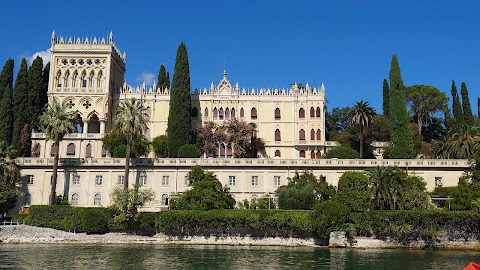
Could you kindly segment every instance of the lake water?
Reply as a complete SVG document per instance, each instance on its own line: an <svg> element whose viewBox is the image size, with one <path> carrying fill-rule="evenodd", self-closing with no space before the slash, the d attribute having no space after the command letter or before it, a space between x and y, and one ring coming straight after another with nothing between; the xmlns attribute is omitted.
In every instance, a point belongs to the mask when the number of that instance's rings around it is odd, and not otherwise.
<svg viewBox="0 0 480 270"><path fill-rule="evenodd" d="M131 244L113 245L63 245L59 244L43 245L24 244L18 245L2 244L0 248L0 269L163 269L297 269L461 269L471 261L480 262L480 252L466 251L411 250L403 249L370 249L366 250L290 247L215 246L207 246Z"/></svg>

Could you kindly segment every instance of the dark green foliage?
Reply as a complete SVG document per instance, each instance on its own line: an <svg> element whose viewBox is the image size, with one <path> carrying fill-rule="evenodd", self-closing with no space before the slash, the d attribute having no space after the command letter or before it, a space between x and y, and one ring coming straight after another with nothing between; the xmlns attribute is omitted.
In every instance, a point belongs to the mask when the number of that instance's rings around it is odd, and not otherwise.
<svg viewBox="0 0 480 270"><path fill-rule="evenodd" d="M288 179L288 184L280 186L276 191L278 198L278 205L279 209L312 209L315 202L319 201L328 200L332 198L335 192L335 188L326 182L325 178L321 176L317 179L312 172L304 171L301 174L296 171L294 177Z"/></svg>
<svg viewBox="0 0 480 270"><path fill-rule="evenodd" d="M462 106L459 98L458 93L454 80L452 80L451 94L453 99L452 100L453 121L456 126L462 126L464 123L464 119Z"/></svg>
<svg viewBox="0 0 480 270"><path fill-rule="evenodd" d="M14 121L13 117L12 102L13 96L12 89L12 85L8 85L5 89L4 87L3 97L0 101L0 141L8 142L6 143L9 144L12 142L13 126L13 121Z"/></svg>
<svg viewBox="0 0 480 270"><path fill-rule="evenodd" d="M38 122L38 118L40 115L42 110L41 103L41 94L44 88L43 75L43 61L41 57L37 56L28 70L28 85L29 89L28 98L27 102L28 102L27 108L29 113L29 122L34 129L37 129Z"/></svg>
<svg viewBox="0 0 480 270"><path fill-rule="evenodd" d="M178 48L170 97L168 123L168 127L167 131L168 133L169 157L177 157L179 148L183 145L188 144L191 140L191 106L190 83L190 74L187 50L185 45L182 41Z"/></svg>
<svg viewBox="0 0 480 270"><path fill-rule="evenodd" d="M91 208L75 207L64 205L56 205L52 206L40 205L34 205L30 207L28 218L25 219L26 224L39 227L44 227L73 232L87 232L87 230L84 226L84 221L85 216L96 216L97 221L101 223L95 225L94 223L88 224L92 228L95 226L102 228L104 223L103 218L97 218L99 215L95 213L91 215L89 211L101 211L108 224L113 223L114 210L107 208Z"/></svg>
<svg viewBox="0 0 480 270"><path fill-rule="evenodd" d="M464 123L469 126L471 126L474 124L475 120L473 115L468 92L466 85L463 81L461 85L462 106L463 111Z"/></svg>
<svg viewBox="0 0 480 270"><path fill-rule="evenodd" d="M370 136L370 140L372 141L387 142L390 140L389 119L384 115L376 115L373 119L369 134Z"/></svg>
<svg viewBox="0 0 480 270"><path fill-rule="evenodd" d="M170 88L170 82L168 77L167 79L167 73L164 65L162 63L159 70L158 79L158 88L162 89L169 88Z"/></svg>
<svg viewBox="0 0 480 270"><path fill-rule="evenodd" d="M93 209L88 209L84 211L82 218L82 227L84 231L88 234L100 234L108 232L108 218L105 214L103 210L99 209L91 208Z"/></svg>
<svg viewBox="0 0 480 270"><path fill-rule="evenodd" d="M27 63L24 57L21 62L20 69L18 73L16 78L14 91L13 102L14 119L13 132L12 144L17 151L20 156L29 156L31 150L28 143L26 144L22 144L21 136L21 132L25 125L30 125L27 104L26 100L28 100L28 70Z"/></svg>
<svg viewBox="0 0 480 270"><path fill-rule="evenodd" d="M343 132L348 125L349 125L349 121L348 117L350 112L352 108L348 107L334 107L331 112L326 111L325 115L326 127L326 132L329 133L338 133Z"/></svg>
<svg viewBox="0 0 480 270"><path fill-rule="evenodd" d="M391 64L390 75L390 98L389 96L390 104L389 111L390 125L391 145L388 151L388 158L410 159L415 157L415 153L413 141L409 125L409 116L406 105L405 88L401 75L400 69L396 55L393 55Z"/></svg>
<svg viewBox="0 0 480 270"><path fill-rule="evenodd" d="M200 150L196 144L188 144L184 145L179 148L177 157L182 158L196 158L200 157L201 153Z"/></svg>
<svg viewBox="0 0 480 270"><path fill-rule="evenodd" d="M359 153L350 147L346 146L336 146L326 152L322 157L322 158L329 159L333 158L344 159L353 159L360 158L360 157Z"/></svg>
<svg viewBox="0 0 480 270"><path fill-rule="evenodd" d="M389 85L387 79L384 79L383 84L383 102L382 106L383 110L383 116L384 114L387 118L389 115L389 94L389 90L390 92Z"/></svg>
<svg viewBox="0 0 480 270"><path fill-rule="evenodd" d="M6 185L2 183L0 183L0 214L4 214L8 212L10 209L14 207L17 201L17 195L14 189L13 189Z"/></svg>
<svg viewBox="0 0 480 270"><path fill-rule="evenodd" d="M312 237L312 232L311 211L295 210L297 211L275 210L222 210L200 211L175 211L174 210L159 213L157 222L159 231L168 235L179 236L190 236L197 235L212 236L223 236L227 235L261 237Z"/></svg>
<svg viewBox="0 0 480 270"><path fill-rule="evenodd" d="M28 216L27 214L17 213L16 213L12 215L12 221L15 222L23 223L24 219Z"/></svg>
<svg viewBox="0 0 480 270"><path fill-rule="evenodd" d="M367 176L362 172L346 171L348 172L343 173L339 180L338 184L337 195L336 199L347 206L350 211L354 212L358 212L367 211L372 209L371 193L371 189L369 186L369 181Z"/></svg>
<svg viewBox="0 0 480 270"><path fill-rule="evenodd" d="M192 189L189 190L183 193L177 198L170 200L170 208L177 210L201 210L224 209L232 209L235 205L235 201L231 195L228 187L222 187L221 183L212 172L199 172L198 166L191 169L196 168L197 173L196 174L197 179L191 183ZM191 177L189 173L189 178Z"/></svg>
<svg viewBox="0 0 480 270"><path fill-rule="evenodd" d="M155 234L157 226L156 221L157 223L157 217L158 213L150 212L140 212L138 215L138 229L142 231L151 235Z"/></svg>
<svg viewBox="0 0 480 270"><path fill-rule="evenodd" d="M168 140L166 135L162 135L155 137L152 141L152 146L155 157L161 158L165 158L168 157Z"/></svg>
<svg viewBox="0 0 480 270"><path fill-rule="evenodd" d="M48 97L47 92L48 94L49 77L50 69L50 62L48 62L45 66L43 70L43 77L42 75L43 81L43 86L42 90L40 94L40 108L43 108L48 102Z"/></svg>
<svg viewBox="0 0 480 270"><path fill-rule="evenodd" d="M118 158L125 157L126 153L126 148L127 140L125 136L116 130L114 130L104 135L102 139L103 147L114 157ZM134 138L130 155L130 157L138 157L147 155L149 150L150 144L148 140L142 135ZM115 154L115 149L118 148L121 154L122 149L121 145L125 145L125 151L122 157Z"/></svg>
<svg viewBox="0 0 480 270"><path fill-rule="evenodd" d="M55 198L54 206L55 205L70 205L70 204L67 197L65 197L61 195L57 195Z"/></svg>
<svg viewBox="0 0 480 270"><path fill-rule="evenodd" d="M114 158L124 158L126 154L126 150L127 146L124 144L120 144L122 145L119 145L114 148L113 155Z"/></svg>
<svg viewBox="0 0 480 270"><path fill-rule="evenodd" d="M5 64L0 74L0 101L3 97L3 95L5 91L5 88L10 85L11 87L13 84L14 64L14 60L12 59L8 59Z"/></svg>
<svg viewBox="0 0 480 270"><path fill-rule="evenodd" d="M313 212L313 219L312 221L316 235L321 238L329 238L330 232L337 231L342 231L346 229L346 224L348 220L349 211L349 207L342 203L338 201L334 200L325 201L315 205Z"/></svg>

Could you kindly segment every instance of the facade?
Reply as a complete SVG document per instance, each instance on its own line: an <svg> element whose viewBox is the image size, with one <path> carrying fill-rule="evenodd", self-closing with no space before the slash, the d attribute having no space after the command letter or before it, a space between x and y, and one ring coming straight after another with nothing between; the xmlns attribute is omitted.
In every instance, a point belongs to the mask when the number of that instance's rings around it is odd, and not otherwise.
<svg viewBox="0 0 480 270"><path fill-rule="evenodd" d="M150 210L159 210L168 207L168 200L174 194L189 189L186 177L191 166L201 165L214 172L223 184L229 186L236 200L250 199L272 193L298 170L310 170L317 176L323 175L329 183L336 185L342 173L349 170L361 170L374 166L398 166L424 177L430 190L437 185L456 185L460 176L468 165L467 161L427 160L330 160L320 159L324 152L338 143L325 141L325 88L323 84L318 88L294 83L287 89L251 88L240 88L238 82L232 86L225 70L219 83L191 94L192 129L196 129L206 122L212 121L219 124L226 120L235 118L256 124L259 137L265 141L265 152L257 159L233 159L230 145L218 144L218 154L213 157L204 157L197 159L155 159L151 156L133 160L129 178L145 187L154 188L157 200L146 208ZM114 186L123 185L124 159L113 159L102 147L101 138L113 129L113 118L117 105L123 100L133 98L143 100L150 121L145 136L151 139L157 136L166 134L170 99L169 90L157 88L155 83L148 87L144 84L138 87L128 86L124 80L126 53L122 54L113 41L113 33L106 38L64 38L51 34L51 58L50 81L48 92L49 100L56 99L67 104L69 109L74 112L77 132L67 135L59 146L60 160L58 175L57 194L65 196L72 205L87 206L101 205L106 206L111 204L109 195ZM32 158L17 159L21 166L21 174L26 184L19 201L19 207L31 204L47 204L48 200L52 170L52 142L47 142L43 133L32 133Z"/></svg>

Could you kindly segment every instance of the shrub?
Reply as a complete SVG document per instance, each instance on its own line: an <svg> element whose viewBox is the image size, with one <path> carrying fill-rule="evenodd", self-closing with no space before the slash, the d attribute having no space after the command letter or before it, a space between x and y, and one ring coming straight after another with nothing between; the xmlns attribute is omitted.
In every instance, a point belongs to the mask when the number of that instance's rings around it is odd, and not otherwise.
<svg viewBox="0 0 480 270"><path fill-rule="evenodd" d="M324 201L315 205L313 213L313 224L315 232L319 237L324 238L328 238L331 231L341 231L346 229L346 225L349 211L348 207L344 204L338 201L332 200L327 200L329 201Z"/></svg>
<svg viewBox="0 0 480 270"><path fill-rule="evenodd" d="M196 158L200 157L201 154L200 150L197 145L193 144L187 144L185 145L184 145L179 148L177 156L180 158Z"/></svg>
<svg viewBox="0 0 480 270"><path fill-rule="evenodd" d="M86 208L84 212L82 218L82 225L83 231L87 233L88 234L99 234L104 233L108 231L108 221L107 217L103 211L102 210L93 208L94 209L90 209Z"/></svg>
<svg viewBox="0 0 480 270"><path fill-rule="evenodd" d="M166 135L162 135L155 137L152 142L152 146L155 157L161 158L165 158L168 157L168 139Z"/></svg>
<svg viewBox="0 0 480 270"><path fill-rule="evenodd" d="M113 155L114 158L122 158L126 157L126 147L128 147L124 144L120 144L122 145L119 145L114 148Z"/></svg>
<svg viewBox="0 0 480 270"><path fill-rule="evenodd" d="M330 158L349 159L353 159L360 158L359 153L353 149L347 146L336 146L338 147L334 147L326 152L323 156L323 158L330 159Z"/></svg>
<svg viewBox="0 0 480 270"><path fill-rule="evenodd" d="M21 224L28 215L24 214L16 213L18 214L13 214L12 216L12 220L13 222L17 222L18 220L19 224L20 222Z"/></svg>
<svg viewBox="0 0 480 270"><path fill-rule="evenodd" d="M364 172L347 171L343 173L339 180L338 184L337 199L341 202L348 206L349 210L355 212L367 211L373 208L372 200L370 199L371 195L371 188L369 188L369 181L367 177Z"/></svg>

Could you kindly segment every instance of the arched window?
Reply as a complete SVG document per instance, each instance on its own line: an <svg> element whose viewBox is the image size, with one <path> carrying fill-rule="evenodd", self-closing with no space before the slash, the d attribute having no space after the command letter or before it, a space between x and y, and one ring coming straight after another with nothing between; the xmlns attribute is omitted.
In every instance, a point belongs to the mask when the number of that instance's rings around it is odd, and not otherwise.
<svg viewBox="0 0 480 270"><path fill-rule="evenodd" d="M231 113L231 118L234 119L235 119L236 115L235 117L235 108L232 108Z"/></svg>
<svg viewBox="0 0 480 270"><path fill-rule="evenodd" d="M317 107L316 110L316 117L319 118L321 117L321 112L320 107Z"/></svg>
<svg viewBox="0 0 480 270"><path fill-rule="evenodd" d="M310 118L314 118L315 116L315 111L314 107L311 107L310 110Z"/></svg>
<svg viewBox="0 0 480 270"><path fill-rule="evenodd" d="M106 157L107 155L107 151L102 145L101 155L102 157Z"/></svg>
<svg viewBox="0 0 480 270"><path fill-rule="evenodd" d="M66 79L66 84L65 82L66 87L71 87L71 76L69 71L68 70L65 77Z"/></svg>
<svg viewBox="0 0 480 270"><path fill-rule="evenodd" d="M169 201L168 194L162 194L161 200L161 204L165 206L168 206Z"/></svg>
<svg viewBox="0 0 480 270"><path fill-rule="evenodd" d="M311 129L311 136L310 140L314 141L315 139L315 130L313 129Z"/></svg>
<svg viewBox="0 0 480 270"><path fill-rule="evenodd" d="M226 108L225 111L225 119L230 119L231 117L229 108Z"/></svg>
<svg viewBox="0 0 480 270"><path fill-rule="evenodd" d="M94 195L94 205L96 206L100 206L101 204L101 194L98 193Z"/></svg>
<svg viewBox="0 0 480 270"><path fill-rule="evenodd" d="M242 107L240 110L240 117L242 117L243 119L244 115L244 110Z"/></svg>
<svg viewBox="0 0 480 270"><path fill-rule="evenodd" d="M104 82L104 77L102 72L100 72L98 76L98 88L103 88Z"/></svg>
<svg viewBox="0 0 480 270"><path fill-rule="evenodd" d="M319 129L317 129L316 134L316 139L320 141L321 139L321 130Z"/></svg>
<svg viewBox="0 0 480 270"><path fill-rule="evenodd" d="M82 76L82 88L86 88L87 86L87 77L85 73L83 73Z"/></svg>
<svg viewBox="0 0 480 270"><path fill-rule="evenodd" d="M79 76L77 72L75 72L74 75L74 88L78 88L80 85L80 80Z"/></svg>
<svg viewBox="0 0 480 270"><path fill-rule="evenodd" d="M35 146L34 151L35 157L39 157L41 152L41 147L40 143L37 143Z"/></svg>
<svg viewBox="0 0 480 270"><path fill-rule="evenodd" d="M306 156L305 155L305 151L304 150L300 150L299 155L300 158L305 158Z"/></svg>
<svg viewBox="0 0 480 270"><path fill-rule="evenodd" d="M56 77L56 81L57 87L62 87L62 81L63 79L61 75L61 72L59 72Z"/></svg>
<svg viewBox="0 0 480 270"><path fill-rule="evenodd" d="M92 146L89 142L86 146L85 155L87 158L91 158L92 156Z"/></svg>
<svg viewBox="0 0 480 270"><path fill-rule="evenodd" d="M78 205L79 197L80 196L76 193L74 193L73 195L72 193L71 200L71 205Z"/></svg>
<svg viewBox="0 0 480 270"><path fill-rule="evenodd" d="M219 109L219 114L218 112L219 116L219 119L222 120L224 119L224 111L222 107Z"/></svg>
<svg viewBox="0 0 480 270"><path fill-rule="evenodd" d="M146 115L149 120L151 117L152 109L149 107L148 106L145 112Z"/></svg>
<svg viewBox="0 0 480 270"><path fill-rule="evenodd" d="M315 151L312 150L310 154L310 157L311 159L315 159Z"/></svg>
<svg viewBox="0 0 480 270"><path fill-rule="evenodd" d="M299 132L299 140L305 140L305 132L302 128Z"/></svg>
<svg viewBox="0 0 480 270"><path fill-rule="evenodd" d="M275 153L275 157L281 157L281 153L280 150L276 150Z"/></svg>
<svg viewBox="0 0 480 270"><path fill-rule="evenodd" d="M90 88L91 88L93 89L95 85L95 80L94 73L93 70L90 74L90 79L89 77L90 84Z"/></svg>
<svg viewBox="0 0 480 270"><path fill-rule="evenodd" d="M52 158L56 152L57 154L58 148L58 147L54 142L51 147L51 152L50 154Z"/></svg>
<svg viewBox="0 0 480 270"><path fill-rule="evenodd" d="M299 117L300 119L304 119L305 117L305 110L302 108L300 108L299 111Z"/></svg>
<svg viewBox="0 0 480 270"><path fill-rule="evenodd" d="M69 143L67 146L67 153L65 154L70 155L75 155L75 144L73 143Z"/></svg>
<svg viewBox="0 0 480 270"><path fill-rule="evenodd" d="M316 159L321 159L321 157L322 155L320 151L317 151L316 154Z"/></svg>
<svg viewBox="0 0 480 270"><path fill-rule="evenodd" d="M192 110L191 115L192 113L192 117L197 118L198 116L198 109L195 107L193 107Z"/></svg>
<svg viewBox="0 0 480 270"><path fill-rule="evenodd" d="M218 112L216 106L213 111L213 119L216 120L218 119Z"/></svg>
<svg viewBox="0 0 480 270"><path fill-rule="evenodd" d="M25 204L23 205L27 206L30 206L32 202L32 197L30 193L26 193L25 196Z"/></svg>
<svg viewBox="0 0 480 270"><path fill-rule="evenodd" d="M206 106L204 113L204 117L208 117L208 109Z"/></svg>
<svg viewBox="0 0 480 270"><path fill-rule="evenodd" d="M257 119L257 111L255 107L251 109L251 119Z"/></svg>
<svg viewBox="0 0 480 270"><path fill-rule="evenodd" d="M276 129L275 132L275 141L281 141L281 133L279 129Z"/></svg>
<svg viewBox="0 0 480 270"><path fill-rule="evenodd" d="M281 119L281 112L279 108L276 108L275 111L275 119L277 120Z"/></svg>

